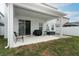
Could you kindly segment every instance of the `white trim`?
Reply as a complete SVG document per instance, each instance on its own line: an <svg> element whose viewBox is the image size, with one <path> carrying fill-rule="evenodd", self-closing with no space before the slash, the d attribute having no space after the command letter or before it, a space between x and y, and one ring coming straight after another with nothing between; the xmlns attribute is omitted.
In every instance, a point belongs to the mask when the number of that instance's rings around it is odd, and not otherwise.
<svg viewBox="0 0 79 59"><path fill-rule="evenodd" d="M11 3L12 4L8 4L8 45L10 48L13 47L14 44L13 39L13 4Z"/></svg>
<svg viewBox="0 0 79 59"><path fill-rule="evenodd" d="M60 36L62 36L63 35L62 30L62 25L63 27L62 20L63 20L61 16L59 19L60 19Z"/></svg>

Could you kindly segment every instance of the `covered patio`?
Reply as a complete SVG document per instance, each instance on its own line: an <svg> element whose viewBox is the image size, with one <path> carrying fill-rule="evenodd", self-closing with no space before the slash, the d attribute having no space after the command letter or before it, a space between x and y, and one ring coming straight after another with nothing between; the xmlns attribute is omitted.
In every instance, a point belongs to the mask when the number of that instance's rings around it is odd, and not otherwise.
<svg viewBox="0 0 79 59"><path fill-rule="evenodd" d="M24 36L24 43L22 40L18 40L18 42L14 44L13 48L14 47L17 47L25 45L34 44L42 42L46 42L52 40L56 40L62 38L68 38L70 36L63 36L55 35L51 35L39 36L31 36L28 35Z"/></svg>
<svg viewBox="0 0 79 59"><path fill-rule="evenodd" d="M29 3L31 4L24 4L21 3L17 4L8 4L8 9L7 7L8 13L7 11L8 17L8 43L7 41L8 45L6 46L11 48L20 46L30 44L41 42L43 42L51 40L58 39L63 37L62 34L62 19L63 21L62 17L66 15L66 14L63 13L58 11L57 10L50 7L45 4L35 4ZM59 33L60 31L59 35L60 34L59 36L55 35L49 35L51 36L47 35L44 35L44 33L46 29L46 22L54 19L59 19L60 21L56 23L60 23L60 28ZM18 21L23 21L25 24L26 20L29 20L31 22L30 27L30 31L27 35L26 31L27 33L28 31L23 30L25 32L21 33L22 36L22 33L24 37L24 41L23 42L19 41L15 43L14 41L15 39L14 32L15 32L19 33L23 31L18 29L21 29L18 27L20 27L19 23L21 23ZM39 25L41 22L43 26L42 31L42 35L40 36L33 36L33 31L37 29L39 29ZM22 27L20 28L22 29ZM25 28L25 25L24 26Z"/></svg>

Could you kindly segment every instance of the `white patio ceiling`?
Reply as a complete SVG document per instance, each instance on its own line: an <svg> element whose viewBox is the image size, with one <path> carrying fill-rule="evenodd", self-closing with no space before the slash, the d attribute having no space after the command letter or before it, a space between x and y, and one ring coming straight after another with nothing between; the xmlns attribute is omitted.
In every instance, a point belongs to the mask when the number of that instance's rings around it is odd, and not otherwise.
<svg viewBox="0 0 79 59"><path fill-rule="evenodd" d="M29 17L35 19L42 19L49 20L57 18L56 16L51 16L40 13L35 12L28 10L27 10L20 8L15 7L14 10L15 10L14 13L15 11L14 15L17 16L22 16Z"/></svg>
<svg viewBox="0 0 79 59"><path fill-rule="evenodd" d="M47 20L54 19L58 17L62 17L61 16L63 17L65 14L58 11L54 10L53 9L43 5L44 4L35 4L31 3L27 3L25 4L14 4L15 16L18 15L25 16L38 19L43 19Z"/></svg>

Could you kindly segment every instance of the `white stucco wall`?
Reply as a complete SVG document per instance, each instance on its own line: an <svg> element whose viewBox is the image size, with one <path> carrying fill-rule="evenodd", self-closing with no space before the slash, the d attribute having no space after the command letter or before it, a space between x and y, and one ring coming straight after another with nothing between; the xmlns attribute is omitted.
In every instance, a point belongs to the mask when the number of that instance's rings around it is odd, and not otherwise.
<svg viewBox="0 0 79 59"><path fill-rule="evenodd" d="M0 3L0 12L4 14L5 14L5 3Z"/></svg>
<svg viewBox="0 0 79 59"><path fill-rule="evenodd" d="M34 30L39 28L39 23L44 23L49 20L39 19L31 18L30 16L30 18L26 16L19 16L21 15L15 16L14 14L14 21L13 19L14 23L13 21L14 25L14 31L16 31L18 33L19 32L18 29L19 28L18 23L19 18L20 19L27 20L31 20L31 34L32 34ZM7 24L8 26L7 15L7 6L5 4L3 9L5 10L1 12L5 12L4 15L5 13L5 17L3 21L5 25L3 33L1 30L2 34L4 34L4 37L7 38L8 32L8 28ZM46 23L49 23L50 29L51 32L51 25L54 24L55 25L56 20L53 20ZM44 29L42 30L45 30L45 26L43 26ZM56 28L55 26L54 28ZM56 30L55 29L55 31L56 31ZM57 31L58 31L58 30L57 29Z"/></svg>
<svg viewBox="0 0 79 59"><path fill-rule="evenodd" d="M1 16L0 22L4 24L4 26L1 26L0 29L0 35L4 35L6 39L7 33L7 20L6 16L7 18L6 14L7 10L6 5L5 3L0 3L0 11L4 16L5 17Z"/></svg>
<svg viewBox="0 0 79 59"><path fill-rule="evenodd" d="M55 28L56 33L60 33L61 31L60 25L62 25L62 27L65 23L69 22L69 19L65 17L64 17L60 19L58 19L56 20L56 24L60 26L58 27L55 26L56 30ZM60 23L60 21L61 21L61 22Z"/></svg>
<svg viewBox="0 0 79 59"><path fill-rule="evenodd" d="M56 29L55 25L56 23L56 19L53 19L49 20L45 23L44 30L46 30L46 25L50 26L49 27L49 31L55 31ZM54 28L54 30L51 29L53 24Z"/></svg>
<svg viewBox="0 0 79 59"><path fill-rule="evenodd" d="M19 19L24 20L30 20L31 22L31 35L32 35L34 30L37 29L39 29L39 23L44 23L46 21L41 19L40 20L38 19L34 19L30 17L30 18L26 16L17 16L15 17L14 18L14 31L18 33L19 33L19 22L18 24Z"/></svg>
<svg viewBox="0 0 79 59"><path fill-rule="evenodd" d="M4 35L4 27L2 26L0 26L0 35Z"/></svg>
<svg viewBox="0 0 79 59"><path fill-rule="evenodd" d="M35 29L39 29L39 23L43 23L43 26L44 24L44 23L48 21L49 20L41 19L34 18L32 17L33 18L25 16L23 15L24 16L20 15L16 16L14 13L14 21L13 19L14 23L13 21L14 26L13 24L14 29L12 29L18 33L19 31L18 20L20 19L27 20L31 20L31 35ZM4 38L8 38L8 20L7 15L8 17L7 12L7 6L5 4L4 8L5 6L5 17L3 21L3 22L5 26L4 25L4 30L2 29L0 29L4 31L1 31L2 35L4 35ZM42 27L45 28L44 26Z"/></svg>
<svg viewBox="0 0 79 59"><path fill-rule="evenodd" d="M0 35L4 35L4 26L0 26ZM1 17L0 19L0 23L3 23L4 25L4 19L1 15L0 18Z"/></svg>
<svg viewBox="0 0 79 59"><path fill-rule="evenodd" d="M4 23L4 38L8 38L8 14L7 16L8 10L7 5L5 5L5 12Z"/></svg>
<svg viewBox="0 0 79 59"><path fill-rule="evenodd" d="M64 17L60 19L58 18L56 19L52 19L49 21L45 23L48 24L50 32L51 31L55 31L56 33L60 33L61 29L62 28L58 27L56 27L56 23L57 24L60 26L60 21L61 19L62 23L61 21L62 25L70 21L69 20L69 19ZM52 28L52 25L54 25L54 30L50 29Z"/></svg>

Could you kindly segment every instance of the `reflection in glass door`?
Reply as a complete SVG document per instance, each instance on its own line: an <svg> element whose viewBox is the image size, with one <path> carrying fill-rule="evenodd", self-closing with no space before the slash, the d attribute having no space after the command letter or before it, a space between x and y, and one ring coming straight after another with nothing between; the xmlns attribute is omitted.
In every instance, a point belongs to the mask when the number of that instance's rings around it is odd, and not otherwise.
<svg viewBox="0 0 79 59"><path fill-rule="evenodd" d="M19 20L19 35L30 35L31 31L30 28L31 30L31 22L26 20Z"/></svg>
<svg viewBox="0 0 79 59"><path fill-rule="evenodd" d="M24 21L23 20L19 20L19 35L24 35Z"/></svg>

